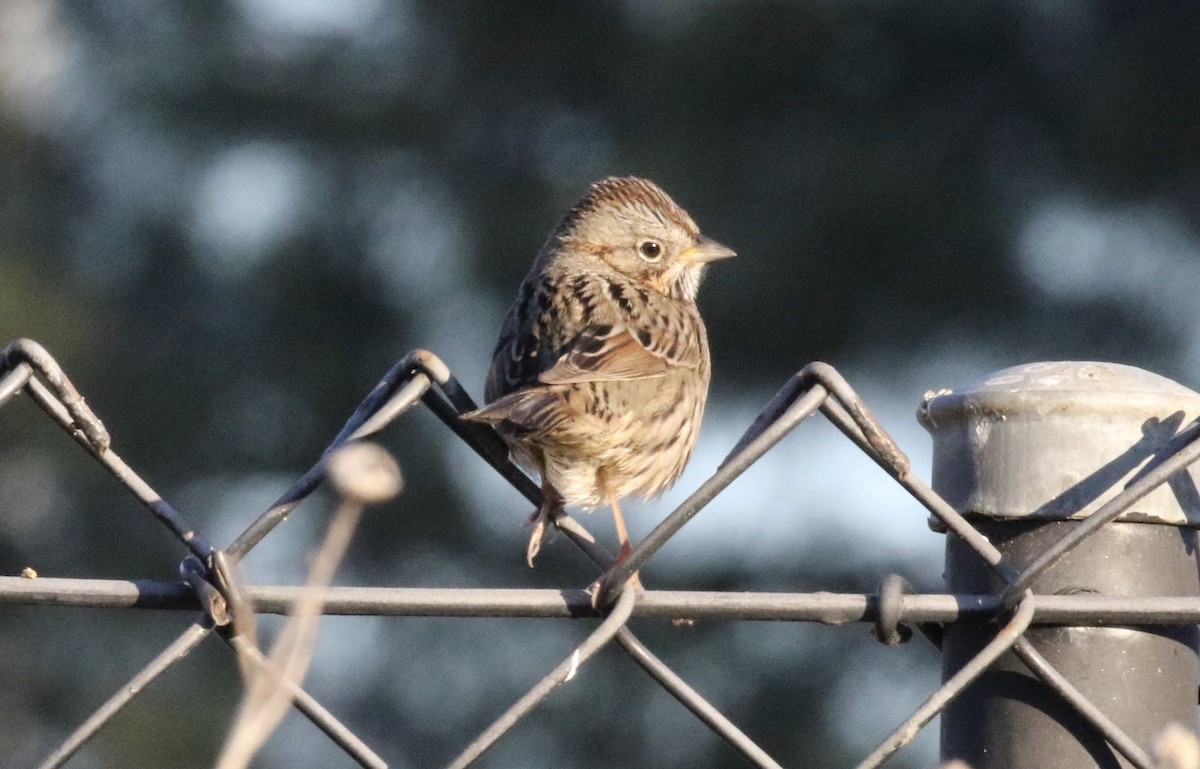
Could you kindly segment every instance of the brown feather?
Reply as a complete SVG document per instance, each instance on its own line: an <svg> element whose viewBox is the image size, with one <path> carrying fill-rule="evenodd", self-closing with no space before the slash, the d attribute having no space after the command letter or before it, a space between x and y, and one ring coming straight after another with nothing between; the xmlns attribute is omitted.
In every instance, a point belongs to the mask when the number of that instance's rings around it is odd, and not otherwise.
<svg viewBox="0 0 1200 769"><path fill-rule="evenodd" d="M596 338L585 338L585 344L579 344L563 355L553 367L541 373L537 379L544 384L574 384L586 382L615 381L663 377L672 369L672 363L662 356L656 354L639 343L632 333L623 331L600 341L599 346L594 349L588 344Z"/></svg>

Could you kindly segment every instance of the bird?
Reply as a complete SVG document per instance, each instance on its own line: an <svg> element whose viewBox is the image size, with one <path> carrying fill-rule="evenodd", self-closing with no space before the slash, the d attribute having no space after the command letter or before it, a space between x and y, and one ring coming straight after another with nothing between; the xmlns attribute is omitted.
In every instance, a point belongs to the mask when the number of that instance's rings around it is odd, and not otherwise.
<svg viewBox="0 0 1200 769"><path fill-rule="evenodd" d="M633 550L619 503L630 495L652 500L675 483L692 455L707 399L711 370L707 333L695 300L708 264L735 256L735 251L701 234L692 217L653 182L639 177L611 177L595 182L557 224L538 253L503 322L486 380L484 405L463 418L495 427L517 464L540 475L543 501L531 518L534 527L525 554L531 568L548 526L566 505L589 511L610 505L620 546L618 563ZM640 590L636 573L630 583Z"/></svg>

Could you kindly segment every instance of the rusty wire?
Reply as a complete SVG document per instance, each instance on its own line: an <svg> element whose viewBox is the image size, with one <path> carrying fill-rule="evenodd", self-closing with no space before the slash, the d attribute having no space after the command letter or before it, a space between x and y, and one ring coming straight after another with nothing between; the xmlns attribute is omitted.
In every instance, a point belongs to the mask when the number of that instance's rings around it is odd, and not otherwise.
<svg viewBox="0 0 1200 769"><path fill-rule="evenodd" d="M715 473L680 505L620 564L572 517L563 513L554 523L603 573L588 591L468 590L333 588L325 590L325 613L462 616L549 616L604 619L588 638L464 749L451 767L465 767L490 747L592 656L613 640L690 711L756 766L777 769L780 765L639 641L626 625L631 616L826 622L875 621L880 640L894 644L901 624L918 624L936 643L939 624L961 621L997 622L997 634L860 764L860 769L878 767L1006 651L1011 650L1137 768L1152 769L1146 753L1042 657L1023 634L1032 624L1193 624L1200 620L1198 599L1034 595L1028 589L1036 577L1100 527L1200 457L1200 427L1186 431L1134 483L1022 570L1016 569L982 534L910 470L908 459L834 368L818 363L801 369L769 402ZM888 578L876 595L794 594L721 594L681 591L624 592L625 583L682 527L730 483L803 421L819 410L1006 582L1001 595L955 596L910 594L900 577ZM504 445L491 429L458 418L477 406L437 356L417 350L393 366L363 401L316 463L222 552L214 547L112 451L109 434L52 357L34 341L16 340L0 356L0 405L23 391L124 485L190 552L180 583L0 578L0 603L204 610L183 633L86 719L40 767L50 769L60 766L142 690L224 622L225 605L240 608L242 597L231 594L226 571L284 520L323 481L325 460L341 444L378 432L420 401L529 501L540 504L540 488L510 461ZM289 686L293 704L361 765L374 768L387 764L297 684ZM242 591L258 612L286 612L296 599L297 588L245 586ZM228 626L217 635L239 650L246 645Z"/></svg>

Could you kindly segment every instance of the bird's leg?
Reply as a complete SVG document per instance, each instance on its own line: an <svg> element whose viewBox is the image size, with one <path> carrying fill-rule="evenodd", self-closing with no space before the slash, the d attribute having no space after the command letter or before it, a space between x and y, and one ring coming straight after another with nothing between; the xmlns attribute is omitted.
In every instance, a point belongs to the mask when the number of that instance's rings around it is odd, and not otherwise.
<svg viewBox="0 0 1200 769"><path fill-rule="evenodd" d="M617 497L609 490L609 501L613 512L615 525L620 545L617 561L618 564L627 557L632 550L628 533ZM638 575L635 571L630 577L629 584L638 591L644 590Z"/></svg>
<svg viewBox="0 0 1200 769"><path fill-rule="evenodd" d="M632 551L628 532L620 508L619 502L615 495L606 487L607 495L612 509L620 546L619 553L614 565L621 563ZM602 575L588 587L587 592L590 594L593 606L598 608L597 602L604 591L606 577ZM628 579L628 585L638 592L643 592L644 588L636 571Z"/></svg>
<svg viewBox="0 0 1200 769"><path fill-rule="evenodd" d="M542 486L543 502L530 518L533 528L527 548L527 563L531 569L534 565L534 560L539 552L548 526L553 522L555 514L562 509L563 500L560 494L547 480L543 479Z"/></svg>

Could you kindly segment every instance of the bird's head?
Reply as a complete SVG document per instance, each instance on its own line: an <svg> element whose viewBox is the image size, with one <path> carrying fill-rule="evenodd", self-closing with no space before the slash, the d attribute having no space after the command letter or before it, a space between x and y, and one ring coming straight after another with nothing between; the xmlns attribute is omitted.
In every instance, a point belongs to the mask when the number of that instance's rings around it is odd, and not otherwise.
<svg viewBox="0 0 1200 769"><path fill-rule="evenodd" d="M564 251L585 259L595 259L649 288L680 299L694 300L706 266L713 261L734 256L734 251L702 235L691 217L654 183L637 177L610 177L595 183L563 219L555 233Z"/></svg>

